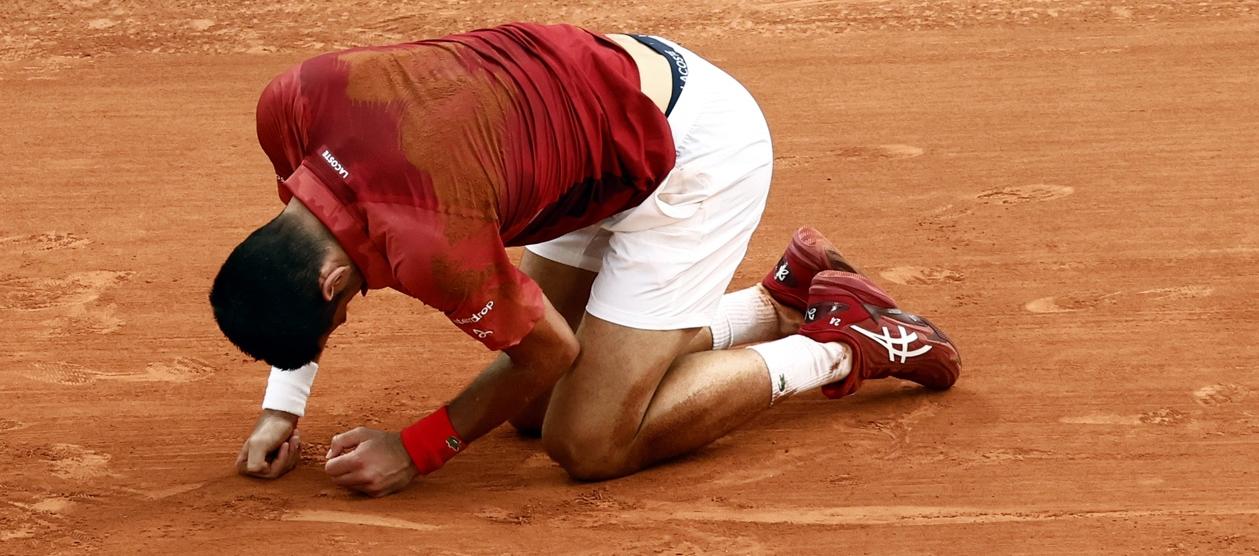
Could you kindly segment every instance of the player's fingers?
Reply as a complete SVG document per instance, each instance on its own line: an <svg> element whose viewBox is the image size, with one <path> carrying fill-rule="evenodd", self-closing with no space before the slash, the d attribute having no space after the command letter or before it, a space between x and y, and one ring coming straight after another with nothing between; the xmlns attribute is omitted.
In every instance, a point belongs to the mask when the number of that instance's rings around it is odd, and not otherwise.
<svg viewBox="0 0 1259 556"><path fill-rule="evenodd" d="M283 442L277 452L276 456L269 464L266 470L261 476L265 478L272 479L276 478L283 474L287 470L286 466L291 450L291 445L289 441Z"/></svg>
<svg viewBox="0 0 1259 556"><path fill-rule="evenodd" d="M261 443L251 440L247 447L248 451L246 467L246 473L255 475L263 473L267 470L268 464L266 459L267 449Z"/></svg>
<svg viewBox="0 0 1259 556"><path fill-rule="evenodd" d="M235 461L235 466L240 473L244 473L246 469L245 464L247 460L247 450L248 444L244 443L241 448Z"/></svg>
<svg viewBox="0 0 1259 556"><path fill-rule="evenodd" d="M332 482L339 486L353 489L358 491L362 491L362 487L368 486L371 482L365 471L360 470L332 477Z"/></svg>
<svg viewBox="0 0 1259 556"><path fill-rule="evenodd" d="M349 431L336 435L332 438L327 458L331 459L356 446L367 438L368 434L368 429L361 427L357 427Z"/></svg>
<svg viewBox="0 0 1259 556"><path fill-rule="evenodd" d="M290 444L289 457L285 465L285 472L293 468L300 462L301 456L301 441L299 433L295 430L289 441Z"/></svg>
<svg viewBox="0 0 1259 556"><path fill-rule="evenodd" d="M325 472L334 478L358 471L362 468L362 463L354 452L345 454L329 459L325 465Z"/></svg>
<svg viewBox="0 0 1259 556"><path fill-rule="evenodd" d="M261 473L267 470L267 449L255 442L250 442L248 448L249 452L246 456L246 463L244 463L244 469L247 473L252 474Z"/></svg>
<svg viewBox="0 0 1259 556"><path fill-rule="evenodd" d="M332 436L330 443L329 450L326 457L330 460L342 454L346 449L350 447L350 440L352 436L358 428Z"/></svg>

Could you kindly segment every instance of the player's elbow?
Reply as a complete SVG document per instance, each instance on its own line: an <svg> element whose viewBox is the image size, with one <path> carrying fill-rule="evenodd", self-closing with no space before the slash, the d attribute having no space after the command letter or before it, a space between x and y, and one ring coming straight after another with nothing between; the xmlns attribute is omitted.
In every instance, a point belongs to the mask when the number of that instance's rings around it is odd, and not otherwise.
<svg viewBox="0 0 1259 556"><path fill-rule="evenodd" d="M561 321L557 326L553 319L543 319L528 336L515 346L505 349L506 353L517 366L530 369L547 383L552 385L562 374L570 369L580 353L581 347L574 334Z"/></svg>
<svg viewBox="0 0 1259 556"><path fill-rule="evenodd" d="M549 355L549 367L555 371L557 380L563 374L571 369L580 353L581 347L576 338L570 335L556 341L553 345L552 350Z"/></svg>

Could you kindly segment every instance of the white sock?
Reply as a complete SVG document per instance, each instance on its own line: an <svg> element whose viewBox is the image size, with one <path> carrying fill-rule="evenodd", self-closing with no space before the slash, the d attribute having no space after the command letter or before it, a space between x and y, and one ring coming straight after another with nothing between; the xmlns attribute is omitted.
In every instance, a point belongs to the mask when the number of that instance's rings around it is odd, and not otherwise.
<svg viewBox="0 0 1259 556"><path fill-rule="evenodd" d="M852 361L850 348L845 344L833 342L820 343L801 335L794 335L776 341L755 345L748 348L757 352L765 362L771 379L771 406L784 398L844 379L850 373Z"/></svg>
<svg viewBox="0 0 1259 556"><path fill-rule="evenodd" d="M762 287L753 287L723 295L720 301L717 315L710 327L713 338L713 350L721 350L752 342L763 341L778 334L778 319L776 310L766 291Z"/></svg>

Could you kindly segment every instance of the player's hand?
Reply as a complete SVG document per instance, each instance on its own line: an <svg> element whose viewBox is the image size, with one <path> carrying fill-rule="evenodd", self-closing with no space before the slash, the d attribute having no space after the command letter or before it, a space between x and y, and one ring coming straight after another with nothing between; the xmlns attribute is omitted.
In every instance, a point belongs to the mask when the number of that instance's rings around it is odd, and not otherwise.
<svg viewBox="0 0 1259 556"><path fill-rule="evenodd" d="M300 436L296 426L299 417L290 413L269 409L264 411L256 423L253 431L242 447L236 460L236 466L239 473L248 476L271 479L278 478L295 467L300 459Z"/></svg>
<svg viewBox="0 0 1259 556"><path fill-rule="evenodd" d="M404 489L419 473L404 446L399 433L382 431L359 427L333 437L325 467L326 472L336 484L373 497L381 497Z"/></svg>

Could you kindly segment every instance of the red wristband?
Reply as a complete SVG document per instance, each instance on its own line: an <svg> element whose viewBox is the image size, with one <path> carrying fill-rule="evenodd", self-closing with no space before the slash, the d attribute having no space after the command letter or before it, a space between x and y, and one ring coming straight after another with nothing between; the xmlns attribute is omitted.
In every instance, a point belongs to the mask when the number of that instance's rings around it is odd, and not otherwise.
<svg viewBox="0 0 1259 556"><path fill-rule="evenodd" d="M426 475L442 467L445 463L464 448L465 444L453 427L449 417L447 407L444 406L428 416L401 430L401 438L404 446L421 475Z"/></svg>

